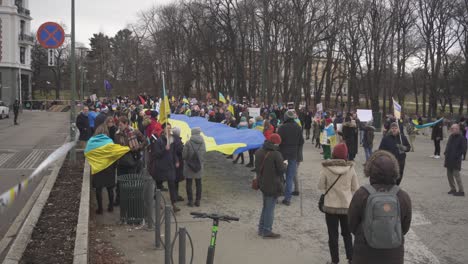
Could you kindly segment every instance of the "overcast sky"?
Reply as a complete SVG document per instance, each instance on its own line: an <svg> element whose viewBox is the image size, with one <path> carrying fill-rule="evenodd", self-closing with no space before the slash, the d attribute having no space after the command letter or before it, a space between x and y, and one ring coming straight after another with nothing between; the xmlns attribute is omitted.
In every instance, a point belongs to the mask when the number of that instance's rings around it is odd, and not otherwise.
<svg viewBox="0 0 468 264"><path fill-rule="evenodd" d="M174 0L80 0L75 0L76 10L76 41L81 42L89 46L89 38L95 33L102 32L108 35L113 36L118 30L122 29L127 25L136 21L138 12L145 10L154 5L160 5L172 2ZM31 27L34 34L41 24L48 21L67 24L66 33L70 33L71 25L71 0L29 0L29 8L33 19Z"/></svg>

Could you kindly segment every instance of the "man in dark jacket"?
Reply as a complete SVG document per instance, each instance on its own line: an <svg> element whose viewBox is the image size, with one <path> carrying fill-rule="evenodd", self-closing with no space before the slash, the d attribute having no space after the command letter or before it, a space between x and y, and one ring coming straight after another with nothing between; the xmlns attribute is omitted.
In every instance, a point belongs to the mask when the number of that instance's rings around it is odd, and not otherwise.
<svg viewBox="0 0 468 264"><path fill-rule="evenodd" d="M348 150L348 160L350 161L354 161L354 159L358 151L358 129L357 125L356 120L351 120L351 118L347 117L345 121L346 121L343 125L342 134L343 132L343 139L345 142L347 146Z"/></svg>
<svg viewBox="0 0 468 264"><path fill-rule="evenodd" d="M440 157L440 150L441 152L440 142L442 141L443 137L443 127L442 122L438 122L440 123L435 124L432 130L431 139L432 140L433 140L435 148L434 153L434 154L429 157L431 157L437 159L441 158ZM437 121L439 118L438 116Z"/></svg>
<svg viewBox="0 0 468 264"><path fill-rule="evenodd" d="M353 197L348 210L349 229L353 233L355 238L354 243L352 264L404 264L404 244L401 244L399 247L390 249L378 249L370 247L366 240L363 227L367 201L370 193L363 187L356 191ZM385 151L376 151L370 158L366 164L364 171L366 176L369 177L370 184L377 190L381 191L386 190L390 190L394 186L399 175L398 162L391 154ZM400 211L401 231L402 235L406 235L410 228L412 217L412 209L411 200L408 194L404 191L400 189L397 195L400 206Z"/></svg>
<svg viewBox="0 0 468 264"><path fill-rule="evenodd" d="M392 123L390 126L390 134L389 134L383 138L380 145L379 150L384 150L388 151L393 154L398 161L399 164L400 176L396 181L397 185L401 185L400 184L402 180L404 171L406 156L406 152L410 151L411 147L406 137L400 134L399 127L397 123Z"/></svg>
<svg viewBox="0 0 468 264"><path fill-rule="evenodd" d="M460 132L460 126L457 124L455 124L450 128L451 134L448 140L444 154L445 156L445 161L444 165L447 169L447 175L450 187L448 194L452 194L456 196L465 196L464 190L460 174L462 159L463 154L466 152L467 146L466 140ZM454 177L456 181L458 186L458 193L456 190Z"/></svg>
<svg viewBox="0 0 468 264"><path fill-rule="evenodd" d="M16 99L14 104L13 105L14 121L14 125L18 125L17 119L18 119L20 104L18 99Z"/></svg>
<svg viewBox="0 0 468 264"><path fill-rule="evenodd" d="M285 197L282 203L289 206L292 194L294 178L296 174L297 168L297 160L299 155L300 147L304 144L304 140L301 127L295 122L295 115L294 111L288 110L285 115L285 123L278 128L278 133L281 137L282 141L280 145L280 151L284 159L288 161L288 165L286 173L286 184Z"/></svg>
<svg viewBox="0 0 468 264"><path fill-rule="evenodd" d="M273 133L269 140L265 141L264 146L255 153L255 168L259 187L263 195L263 205L258 228L258 235L267 238L279 238L280 235L272 232L272 227L274 219L274 211L277 199L277 198L283 194L283 174L285 170L285 166L283 162L283 158L281 154L278 150L278 146L281 142L281 137L277 134Z"/></svg>
<svg viewBox="0 0 468 264"><path fill-rule="evenodd" d="M88 115L89 109L86 105L78 116L76 120L76 125L79 130L80 134L79 136L79 140L82 141L86 142L91 136L91 131L89 123Z"/></svg>

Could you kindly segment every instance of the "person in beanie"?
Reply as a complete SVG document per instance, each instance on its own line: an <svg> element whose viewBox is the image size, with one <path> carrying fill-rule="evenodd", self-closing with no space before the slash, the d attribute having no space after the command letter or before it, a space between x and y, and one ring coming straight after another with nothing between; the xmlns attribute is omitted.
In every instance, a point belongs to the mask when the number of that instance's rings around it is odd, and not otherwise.
<svg viewBox="0 0 468 264"><path fill-rule="evenodd" d="M441 150L440 143L443 139L443 126L442 122L437 122L439 123L435 124L432 130L431 137L431 139L434 143L434 148L435 146L434 153L434 154L430 156L431 158L438 159L440 158L440 154ZM437 117L437 120L441 119L439 118L441 117Z"/></svg>
<svg viewBox="0 0 468 264"><path fill-rule="evenodd" d="M285 115L285 121L283 125L278 128L278 133L282 140L280 146L280 151L284 159L288 161L288 165L286 173L286 184L285 197L282 203L285 205L289 206L292 195L294 178L296 176L297 166L297 161L301 147L304 143L304 140L301 127L295 122L295 115L294 111L288 110Z"/></svg>
<svg viewBox="0 0 468 264"><path fill-rule="evenodd" d="M452 194L456 196L465 196L464 190L460 174L462 159L465 152L466 154L467 145L466 140L460 132L460 126L457 124L455 124L450 127L451 134L447 143L446 148L444 153L445 157L445 161L444 165L447 169L447 175L450 187L448 194ZM458 186L458 193L456 190L455 183L455 179Z"/></svg>
<svg viewBox="0 0 468 264"><path fill-rule="evenodd" d="M206 151L205 141L201 135L201 129L198 127L196 127L191 130L191 137L189 141L185 143L182 155L184 162L184 175L186 179L186 189L188 202L188 206L193 207L193 195L192 186L193 180L195 180L196 188L196 195L195 206L199 207L200 203L202 190L202 186L203 164ZM193 159L197 154L199 159L201 163L201 171L196 172L191 168L189 167L188 162Z"/></svg>
<svg viewBox="0 0 468 264"><path fill-rule="evenodd" d="M407 139L404 135L400 134L399 125L395 122L390 125L390 130L388 135L383 138L379 147L379 150L385 150L393 154L398 161L399 164L400 176L396 181L397 185L400 185L403 177L404 170L406 158L406 152L410 151L411 147Z"/></svg>
<svg viewBox="0 0 468 264"><path fill-rule="evenodd" d="M357 175L352 161L347 161L348 155L347 144L341 143L335 146L332 153L332 159L323 162L319 180L318 189L324 193L328 191L324 201L324 209L329 239L329 247L332 264L339 263L339 249L338 245L339 237L339 225L341 228L341 233L343 237L347 259L351 262L353 254L353 248L351 232L348 226L348 208L354 193L358 189L359 185Z"/></svg>
<svg viewBox="0 0 468 264"><path fill-rule="evenodd" d="M363 218L366 208L369 193L363 186L355 192L348 210L349 227L355 238L353 251L352 264L367 264L371 263L386 264L404 264L404 239L400 247L389 249L378 249L370 247L365 238L363 226L364 225ZM369 177L370 184L377 190L382 191L388 191L394 187L400 174L398 162L394 155L386 151L379 150L374 153L367 162L364 171L366 177ZM409 231L412 217L412 207L409 195L404 191L400 189L397 196L400 206L400 212L401 230L403 236Z"/></svg>
<svg viewBox="0 0 468 264"><path fill-rule="evenodd" d="M331 144L330 140L329 135L328 136L330 130L334 130L334 126L332 123L332 119L330 118L326 118L325 121L325 127L323 131L323 140L321 144L322 146L323 152L323 156L324 160L327 160L331 158Z"/></svg>
<svg viewBox="0 0 468 264"><path fill-rule="evenodd" d="M282 142L281 137L275 133L271 135L270 139L265 141L264 146L255 152L255 166L257 181L263 197L263 204L258 229L258 235L264 238L280 238L280 235L273 232L272 228L274 220L274 212L277 200L279 196L283 195L283 174L286 170L286 166L282 155L279 151L279 146Z"/></svg>

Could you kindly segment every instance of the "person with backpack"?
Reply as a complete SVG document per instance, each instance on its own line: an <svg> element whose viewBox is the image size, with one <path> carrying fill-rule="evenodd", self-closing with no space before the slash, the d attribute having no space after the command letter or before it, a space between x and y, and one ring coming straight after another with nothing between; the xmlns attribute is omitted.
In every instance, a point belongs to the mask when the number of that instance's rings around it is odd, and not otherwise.
<svg viewBox="0 0 468 264"><path fill-rule="evenodd" d="M284 184L283 183L283 174L286 170L286 161L283 160L283 157L279 150L279 146L282 142L280 135L273 133L269 139L265 141L264 146L255 152L255 163L256 175L259 189L262 191L263 203L258 229L258 235L264 238L268 238L275 239L280 238L280 234L272 233L272 228L274 220L274 212L277 200L279 196L283 195Z"/></svg>
<svg viewBox="0 0 468 264"><path fill-rule="evenodd" d="M200 206L200 203L202 191L202 186L203 164L205 158L206 148L204 140L201 134L201 129L198 127L196 127L191 129L191 136L190 141L186 142L183 150L182 157L184 161L184 173L186 180L186 190L187 194L188 206L193 207L194 205L198 207ZM193 180L195 180L196 189L195 202L193 204L193 195L192 186Z"/></svg>
<svg viewBox="0 0 468 264"><path fill-rule="evenodd" d="M333 150L331 160L327 160L323 162L319 180L318 189L325 193L323 209L325 216L328 231L329 241L329 249L331 257L331 264L339 263L339 249L338 245L339 231L339 226L341 226L341 233L343 237L347 260L351 262L353 254L352 236L348 226L348 208L354 192L358 189L359 185L357 175L354 166L354 162L348 160L348 151L346 143L339 143Z"/></svg>
<svg viewBox="0 0 468 264"><path fill-rule="evenodd" d="M353 197L349 207L348 213L349 227L355 238L353 251L352 264L367 264L371 263L386 264L404 264L404 235L406 235L410 228L412 217L412 209L411 200L408 194L397 186L396 182L399 177L399 163L393 154L387 151L379 150L372 155L366 164L364 170L366 177L369 177L370 184L363 186L357 190Z"/></svg>
<svg viewBox="0 0 468 264"><path fill-rule="evenodd" d="M372 126L372 122L369 122L364 128L364 133L362 141L362 145L364 149L366 160L367 161L372 154L374 138L374 134L375 130L376 130L374 126Z"/></svg>

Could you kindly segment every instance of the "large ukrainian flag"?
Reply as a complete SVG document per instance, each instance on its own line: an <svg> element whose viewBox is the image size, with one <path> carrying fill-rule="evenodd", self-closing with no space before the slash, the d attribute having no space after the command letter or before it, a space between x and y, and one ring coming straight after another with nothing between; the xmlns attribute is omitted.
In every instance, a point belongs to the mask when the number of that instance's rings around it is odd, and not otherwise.
<svg viewBox="0 0 468 264"><path fill-rule="evenodd" d="M130 148L126 146L122 146L118 144L114 144L111 138L103 134L98 135L94 136L89 139L85 149L84 154L88 161L91 167L91 174L96 174L110 166L128 152L130 151Z"/></svg>

